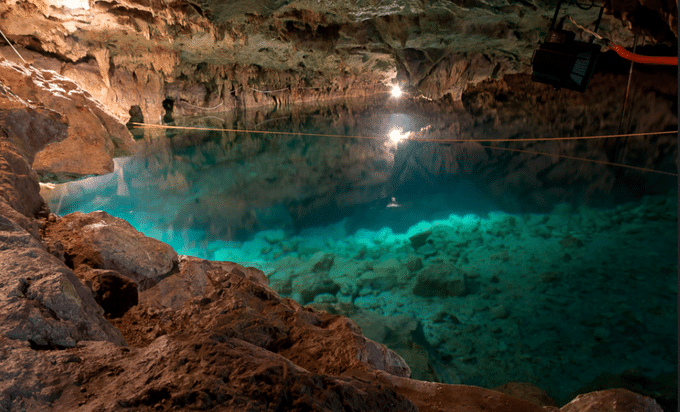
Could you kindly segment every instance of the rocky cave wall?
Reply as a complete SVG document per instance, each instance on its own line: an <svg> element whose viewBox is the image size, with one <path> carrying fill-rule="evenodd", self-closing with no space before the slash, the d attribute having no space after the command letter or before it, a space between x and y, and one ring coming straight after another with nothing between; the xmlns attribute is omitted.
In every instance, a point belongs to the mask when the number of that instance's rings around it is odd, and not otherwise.
<svg viewBox="0 0 680 412"><path fill-rule="evenodd" d="M38 68L55 71L71 79L96 98L124 123L129 119L131 106L139 106L145 122L160 123L165 111L162 104L166 98L173 100L176 115L203 113L208 111L375 94L388 90L386 85L399 83L413 93L435 100L447 95L459 101L466 86L491 78L499 78L508 73L527 72L532 52L547 33L555 4L546 2L468 1L405 2L262 1L258 2L117 0L86 2L90 9L59 7L60 2L40 0L10 0L0 5L0 28L15 45L24 59ZM648 33L654 42L676 45L676 2L607 3L608 11L639 31ZM606 15L599 30L605 37L630 46L633 34L617 19ZM588 26L597 18L597 8L585 10L570 5L567 12ZM15 61L21 60L6 44L0 50L3 57Z"/></svg>

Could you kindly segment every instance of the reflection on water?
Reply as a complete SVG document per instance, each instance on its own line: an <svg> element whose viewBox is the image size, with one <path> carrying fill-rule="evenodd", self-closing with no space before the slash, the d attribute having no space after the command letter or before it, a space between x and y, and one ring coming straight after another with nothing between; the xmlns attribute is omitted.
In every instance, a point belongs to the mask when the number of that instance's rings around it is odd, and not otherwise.
<svg viewBox="0 0 680 412"><path fill-rule="evenodd" d="M62 185L45 194L53 211L62 214L79 211L105 210L132 223L139 231L171 244L179 253L255 266L268 273L271 285L284 296L352 317L369 337L388 344L408 361L416 378L491 387L511 381L528 381L542 387L561 402L603 373L619 373L633 369L650 378L676 370L677 260L677 195L673 178L616 172L615 168L593 163L489 149L479 142L437 143L397 141L399 136L427 139L468 139L481 136L476 120L461 109L448 108L443 112L387 102L360 102L327 107L251 112L185 120L186 125L226 129L221 131L146 131L143 150L133 158L117 159L115 173ZM520 147L606 159L602 141L556 143L532 142ZM239 133L236 129L276 131L282 134ZM672 139L655 143L673 154ZM533 136L539 131L528 127L524 135L517 137Z"/></svg>

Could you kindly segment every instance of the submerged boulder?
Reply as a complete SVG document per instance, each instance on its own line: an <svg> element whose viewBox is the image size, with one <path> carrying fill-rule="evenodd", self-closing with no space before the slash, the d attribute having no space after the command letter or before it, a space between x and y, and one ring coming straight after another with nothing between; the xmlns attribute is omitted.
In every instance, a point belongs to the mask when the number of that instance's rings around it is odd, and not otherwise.
<svg viewBox="0 0 680 412"><path fill-rule="evenodd" d="M413 294L422 297L431 297L438 296L442 297L451 296L464 296L467 292L467 274L461 269L454 266L452 262L437 262L424 267L418 275L413 290Z"/></svg>

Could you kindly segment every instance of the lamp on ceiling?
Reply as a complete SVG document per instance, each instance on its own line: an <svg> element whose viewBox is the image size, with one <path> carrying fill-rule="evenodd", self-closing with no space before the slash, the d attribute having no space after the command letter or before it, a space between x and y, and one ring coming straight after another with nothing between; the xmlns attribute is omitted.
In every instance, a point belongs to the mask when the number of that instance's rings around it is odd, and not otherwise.
<svg viewBox="0 0 680 412"><path fill-rule="evenodd" d="M563 29L562 26L566 16L556 25L560 7L562 2L559 1L550 27L550 31L545 40L534 53L532 59L532 80L552 85L557 89L564 88L581 92L586 90L594 70L597 59L601 50L600 46L593 44L594 37L588 42L576 41L574 33ZM601 7L595 30L599 27L603 11Z"/></svg>

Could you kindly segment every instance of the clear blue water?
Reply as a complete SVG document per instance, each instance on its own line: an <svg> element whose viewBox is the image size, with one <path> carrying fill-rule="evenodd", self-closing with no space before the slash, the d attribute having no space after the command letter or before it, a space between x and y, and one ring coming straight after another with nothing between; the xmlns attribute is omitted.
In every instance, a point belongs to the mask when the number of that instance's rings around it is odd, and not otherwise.
<svg viewBox="0 0 680 412"><path fill-rule="evenodd" d="M370 338L386 343L408 361L415 378L493 387L511 381L532 382L563 403L602 374L635 370L648 378L677 370L677 193L667 178L654 178L656 193L612 182L602 183L608 168L571 160L560 161L541 176L543 189L535 189L535 168L524 164L503 175L502 168L529 161L544 162L540 155L508 160L508 153L481 148L430 143L394 144L386 137L393 128L426 136L434 129L445 130L448 137L481 133L464 113L431 114L389 105L343 105L288 111L256 111L184 120L185 125L353 136L347 137L264 135L217 131L146 132L139 155L117 160L115 173L61 185L43 194L56 214L102 210L128 221L143 233L172 245L178 253L216 260L229 260L264 270L276 291L304 303L352 317ZM547 173L564 165L580 177L567 187L558 178L552 188ZM638 174L624 181L645 181L647 174ZM382 139L364 139L355 136L386 136Z"/></svg>

